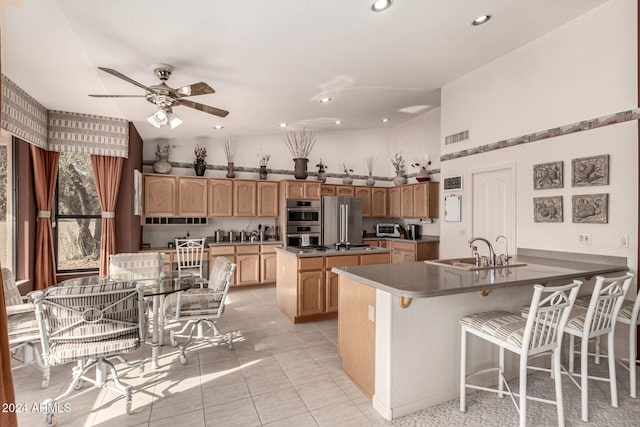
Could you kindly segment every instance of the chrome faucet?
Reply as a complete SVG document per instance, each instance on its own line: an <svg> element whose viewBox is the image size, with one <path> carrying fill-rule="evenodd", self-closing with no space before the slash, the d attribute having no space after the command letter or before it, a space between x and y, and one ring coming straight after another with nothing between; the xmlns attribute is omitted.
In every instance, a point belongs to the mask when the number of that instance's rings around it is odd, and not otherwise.
<svg viewBox="0 0 640 427"><path fill-rule="evenodd" d="M472 247L474 242L480 240L478 241L483 241L488 247L490 252L489 259L489 265L492 266L496 266L496 255L495 253L492 245L487 239L479 237L476 237L472 238L468 241L469 247Z"/></svg>
<svg viewBox="0 0 640 427"><path fill-rule="evenodd" d="M501 238L504 239L505 243L505 253L504 255L500 255L501 264L509 265L509 261L512 257L508 255L508 241L506 237L507 236L501 235L496 238L496 242L498 242Z"/></svg>

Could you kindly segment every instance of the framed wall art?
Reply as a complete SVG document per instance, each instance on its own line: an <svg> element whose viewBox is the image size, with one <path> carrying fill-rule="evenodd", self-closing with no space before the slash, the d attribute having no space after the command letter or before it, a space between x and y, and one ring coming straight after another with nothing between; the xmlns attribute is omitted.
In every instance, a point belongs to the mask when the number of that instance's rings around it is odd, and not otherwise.
<svg viewBox="0 0 640 427"><path fill-rule="evenodd" d="M588 195L572 195L572 222L577 223L599 223L601 224L608 223L608 194L592 194Z"/></svg>
<svg viewBox="0 0 640 427"><path fill-rule="evenodd" d="M563 188L563 161L556 161L558 162L553 162L535 165L533 167L534 190Z"/></svg>
<svg viewBox="0 0 640 427"><path fill-rule="evenodd" d="M534 222L539 223L547 222L552 223L556 223L563 222L563 196L553 196L551 197L538 197L533 199L534 209Z"/></svg>
<svg viewBox="0 0 640 427"><path fill-rule="evenodd" d="M601 155L575 159L572 160L572 186L577 187L588 186L609 185L609 155Z"/></svg>

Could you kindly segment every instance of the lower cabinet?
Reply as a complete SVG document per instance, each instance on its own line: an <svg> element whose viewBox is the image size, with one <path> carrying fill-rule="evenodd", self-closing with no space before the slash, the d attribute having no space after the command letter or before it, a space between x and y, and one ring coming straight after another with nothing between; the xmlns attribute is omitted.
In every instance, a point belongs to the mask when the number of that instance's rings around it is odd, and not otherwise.
<svg viewBox="0 0 640 427"><path fill-rule="evenodd" d="M236 270L234 276L233 286L255 285L260 284L275 283L276 279L276 259L275 248L283 245L279 243L273 243L269 244L257 244L231 245L213 246L209 248L209 258L210 266L212 266L218 256L224 256L232 262L236 263Z"/></svg>
<svg viewBox="0 0 640 427"><path fill-rule="evenodd" d="M404 241L390 241L390 248L393 250L392 255L392 263L404 263L427 260L437 259L439 255L439 242Z"/></svg>
<svg viewBox="0 0 640 427"><path fill-rule="evenodd" d="M237 265L236 274L237 279L236 286L260 284L260 258L259 254L249 254L247 255L236 255L236 262Z"/></svg>
<svg viewBox="0 0 640 427"><path fill-rule="evenodd" d="M324 280L322 271L310 271L308 272L301 272L298 276L298 284L299 288L298 297L298 315L303 316L323 313L324 309Z"/></svg>
<svg viewBox="0 0 640 427"><path fill-rule="evenodd" d="M276 280L276 253L268 253L266 254L260 254L260 283L274 283Z"/></svg>

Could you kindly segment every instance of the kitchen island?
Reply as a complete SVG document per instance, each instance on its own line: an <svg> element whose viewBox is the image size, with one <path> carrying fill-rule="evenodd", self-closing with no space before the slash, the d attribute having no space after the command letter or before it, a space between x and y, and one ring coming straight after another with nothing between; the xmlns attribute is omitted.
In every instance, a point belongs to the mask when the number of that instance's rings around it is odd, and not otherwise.
<svg viewBox="0 0 640 427"><path fill-rule="evenodd" d="M282 248L276 248L276 290L278 307L292 322L296 323L336 317L338 312L338 275L330 270L339 266L363 266L390 262L390 249L375 247L353 247L349 249L342 248L338 250L321 247L317 248L312 247L304 248L290 246Z"/></svg>
<svg viewBox="0 0 640 427"><path fill-rule="evenodd" d="M339 279L339 353L342 358L344 371L372 400L374 408L386 419L393 419L457 397L459 392L459 319L471 313L494 310L517 311L531 300L533 284L565 284L574 279L586 281L580 294L589 293L593 286L593 275L626 272L626 258L554 253L539 254L535 251L519 250L519 255L510 263L527 264L522 266L473 271L422 262L383 265L342 267L332 269ZM474 356L468 361L470 371L495 365L497 358L493 347L472 338L468 343L468 352ZM516 376L515 357L506 357L507 376ZM495 382L495 375L479 378L480 383L489 385Z"/></svg>

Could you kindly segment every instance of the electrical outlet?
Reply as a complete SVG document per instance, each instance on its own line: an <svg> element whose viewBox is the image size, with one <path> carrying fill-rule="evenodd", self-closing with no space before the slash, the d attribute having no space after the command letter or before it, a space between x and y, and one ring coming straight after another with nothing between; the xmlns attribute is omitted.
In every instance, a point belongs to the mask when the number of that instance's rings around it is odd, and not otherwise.
<svg viewBox="0 0 640 427"><path fill-rule="evenodd" d="M627 235L620 235L619 238L619 247L629 247L629 236Z"/></svg>
<svg viewBox="0 0 640 427"><path fill-rule="evenodd" d="M461 228L463 229L459 229L459 234L460 236L464 236L465 234L465 229Z"/></svg>
<svg viewBox="0 0 640 427"><path fill-rule="evenodd" d="M591 244L591 238L590 234L579 234L578 237L578 243L583 244Z"/></svg>
<svg viewBox="0 0 640 427"><path fill-rule="evenodd" d="M373 306L369 305L368 306L368 320L372 322L376 321L375 320L375 310Z"/></svg>

